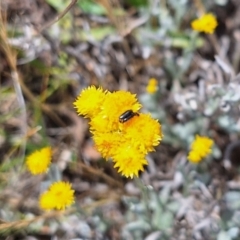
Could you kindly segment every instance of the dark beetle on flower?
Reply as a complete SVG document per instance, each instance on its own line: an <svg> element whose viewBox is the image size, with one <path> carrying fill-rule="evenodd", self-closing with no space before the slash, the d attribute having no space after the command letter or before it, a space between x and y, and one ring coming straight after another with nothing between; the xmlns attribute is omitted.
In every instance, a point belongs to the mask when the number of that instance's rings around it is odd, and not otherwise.
<svg viewBox="0 0 240 240"><path fill-rule="evenodd" d="M132 110L128 110L126 111L122 114L120 115L119 120L120 123L123 123L127 121L135 116L139 116L139 114L135 112L132 111Z"/></svg>

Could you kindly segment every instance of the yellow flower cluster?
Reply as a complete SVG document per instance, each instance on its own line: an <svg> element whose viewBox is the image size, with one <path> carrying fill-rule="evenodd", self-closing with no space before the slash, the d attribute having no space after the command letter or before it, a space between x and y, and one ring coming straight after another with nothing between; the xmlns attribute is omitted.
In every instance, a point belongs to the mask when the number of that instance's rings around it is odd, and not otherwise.
<svg viewBox="0 0 240 240"><path fill-rule="evenodd" d="M113 92L105 91L101 88L97 88L94 86L90 86L81 92L74 103L77 113L83 115L88 118L90 118L90 128L96 147L103 157L108 158L112 158L114 165L123 176L133 178L134 176L138 176L139 171L143 171L143 166L147 165L146 156L147 152L154 151L154 147L158 145L163 137L160 123L148 114L138 113L138 112L142 105L137 101L136 95L126 91L119 91Z"/></svg>
<svg viewBox="0 0 240 240"><path fill-rule="evenodd" d="M213 140L207 137L203 136L201 136L197 135L191 145L191 150L188 155L188 160L193 163L198 163L202 160L212 152Z"/></svg>
<svg viewBox="0 0 240 240"><path fill-rule="evenodd" d="M146 89L147 92L151 94L155 93L158 89L158 83L156 79L155 78L151 78L151 80L150 78L147 86Z"/></svg>
<svg viewBox="0 0 240 240"><path fill-rule="evenodd" d="M60 181L52 184L49 189L40 196L39 203L41 208L45 210L49 210L54 209L61 210L72 204L74 201L74 190L71 189L71 185L69 183ZM37 150L28 156L26 160L26 165L29 171L34 175L39 174L46 173L51 163L52 151L50 147L46 147L39 150Z"/></svg>
<svg viewBox="0 0 240 240"><path fill-rule="evenodd" d="M37 150L28 156L26 160L26 165L29 171L34 175L45 173L48 169L51 162L52 152L51 148L50 147L46 147L39 150Z"/></svg>
<svg viewBox="0 0 240 240"><path fill-rule="evenodd" d="M191 23L192 29L196 30L194 31L209 33L207 34L212 34L215 30L216 26L217 28L218 23L215 16L213 14L209 13L207 14L205 14L199 18L192 21Z"/></svg>
<svg viewBox="0 0 240 240"><path fill-rule="evenodd" d="M43 193L40 197L39 202L40 207L45 210L53 210L51 209L63 210L68 206L69 206L74 203L74 191L69 183L61 181L57 182L55 182L50 186L48 190Z"/></svg>

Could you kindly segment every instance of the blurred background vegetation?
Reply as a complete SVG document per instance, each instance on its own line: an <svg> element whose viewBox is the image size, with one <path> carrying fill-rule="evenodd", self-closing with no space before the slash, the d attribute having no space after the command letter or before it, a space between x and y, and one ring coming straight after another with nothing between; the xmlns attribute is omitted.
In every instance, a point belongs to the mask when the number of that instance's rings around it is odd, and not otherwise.
<svg viewBox="0 0 240 240"><path fill-rule="evenodd" d="M16 239L33 240L37 239L132 240L159 240L229 240L240 239L240 134L240 78L239 74L240 62L240 2L236 0L80 0L1 0L0 5L0 158L0 239ZM87 120L77 116L72 104L78 94L89 85L100 86L111 91L122 89L136 93L143 106L142 111L149 112L162 124L164 139L154 152L148 156L148 165L138 180L122 178L113 167L111 161L105 161L96 150L89 131ZM49 175L55 179L62 179L71 183L75 191L75 205L64 212L42 212L38 205L39 194L49 182ZM26 156L33 151L47 145L53 147L53 163L48 175L32 176L26 169L24 164ZM196 166L187 161L187 156L190 145L196 134L208 136L214 140L214 148L211 156ZM191 29L191 21L206 12L211 12L217 17L218 25L214 34L210 35L197 33ZM151 78L156 78L159 90L153 94L147 93L146 88Z"/></svg>

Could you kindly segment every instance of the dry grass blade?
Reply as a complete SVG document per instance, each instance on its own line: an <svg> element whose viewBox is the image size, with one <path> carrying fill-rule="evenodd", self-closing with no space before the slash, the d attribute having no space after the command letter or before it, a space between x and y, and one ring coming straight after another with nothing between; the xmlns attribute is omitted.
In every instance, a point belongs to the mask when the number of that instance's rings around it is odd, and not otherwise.
<svg viewBox="0 0 240 240"><path fill-rule="evenodd" d="M0 48L4 54L7 62L9 64L10 72L16 94L19 106L21 110L21 117L20 117L22 121L21 130L23 137L21 146L22 152L21 151L22 156L22 160L24 159L25 155L25 150L26 142L24 136L28 135L27 134L27 113L25 101L23 96L22 87L21 85L22 81L19 75L17 68L17 56L16 52L10 45L8 41L8 37L6 23L7 15L6 17L6 12L2 9L0 4L0 42L1 40Z"/></svg>
<svg viewBox="0 0 240 240"><path fill-rule="evenodd" d="M59 14L52 20L48 22L42 27L40 29L38 32L40 33L51 26L52 25L57 22L67 14L70 10L77 2L79 0L72 0L68 6Z"/></svg>
<svg viewBox="0 0 240 240"><path fill-rule="evenodd" d="M129 14L127 14L121 5L118 0L114 0L110 1L106 0L97 0L100 4L104 6L107 11L108 16L111 21L118 31L121 36L124 37L131 33L133 29L134 29L145 23L146 23L147 19L146 17L141 17L137 19L134 19L129 16Z"/></svg>

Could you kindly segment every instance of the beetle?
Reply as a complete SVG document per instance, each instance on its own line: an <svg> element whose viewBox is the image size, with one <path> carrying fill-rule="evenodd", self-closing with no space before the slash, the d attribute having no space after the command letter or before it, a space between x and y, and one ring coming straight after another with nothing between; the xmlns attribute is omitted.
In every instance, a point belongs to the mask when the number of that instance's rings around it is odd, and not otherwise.
<svg viewBox="0 0 240 240"><path fill-rule="evenodd" d="M126 111L119 116L119 122L122 123L126 122L127 121L135 116L139 116L139 113L135 112L132 111L132 110L128 110Z"/></svg>

